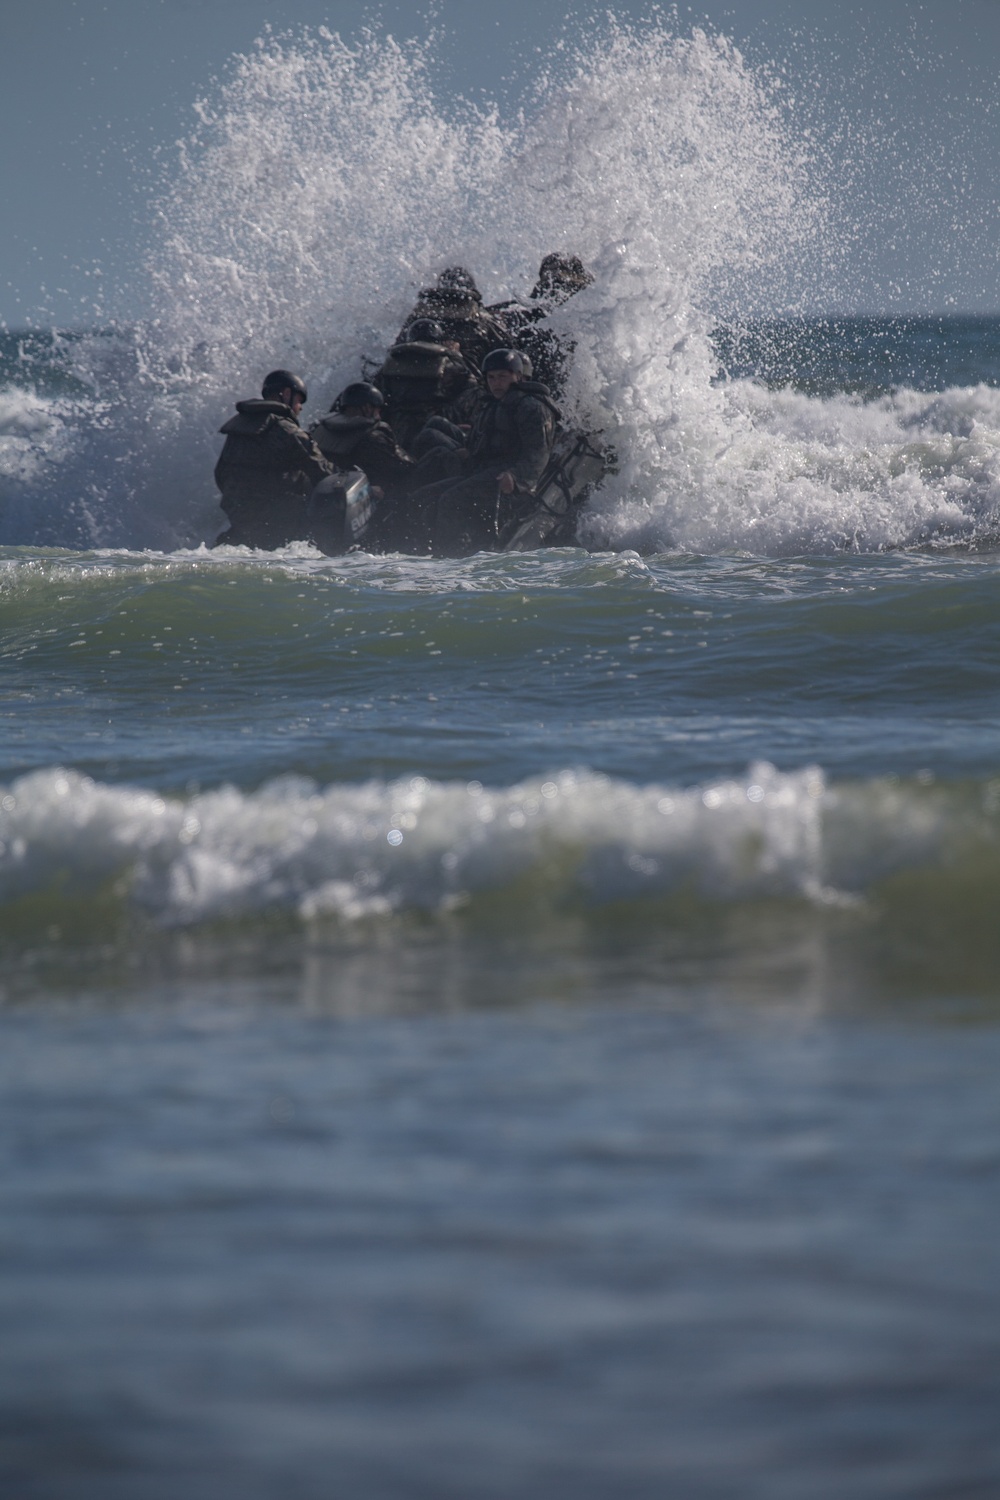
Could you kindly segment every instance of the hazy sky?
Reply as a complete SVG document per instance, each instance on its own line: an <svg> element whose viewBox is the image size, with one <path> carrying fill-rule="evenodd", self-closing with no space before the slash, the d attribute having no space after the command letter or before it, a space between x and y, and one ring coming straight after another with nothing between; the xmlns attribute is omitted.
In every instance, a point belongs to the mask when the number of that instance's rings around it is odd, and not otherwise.
<svg viewBox="0 0 1000 1500"><path fill-rule="evenodd" d="M278 29L325 25L347 36L372 15L396 36L425 35L429 8L437 15L444 77L464 93L513 98L566 26L566 17L606 11L641 20L652 7L631 0L570 6L563 0L499 0L488 6L461 0L391 0L367 11L359 0L107 0L0 0L0 193L5 227L0 242L0 319L15 328L47 309L63 324L86 323L98 269L112 309L130 317L142 312L141 278L136 271L150 193L172 159L173 143L192 129L194 100L207 93L233 53L248 50L268 22ZM679 27L705 21L733 38L752 60L783 64L821 135L871 141L842 221L856 225L845 283L823 291L831 310L1000 310L1000 214L995 177L1000 145L1000 0L878 0L868 7L813 0L712 0L679 10Z"/></svg>

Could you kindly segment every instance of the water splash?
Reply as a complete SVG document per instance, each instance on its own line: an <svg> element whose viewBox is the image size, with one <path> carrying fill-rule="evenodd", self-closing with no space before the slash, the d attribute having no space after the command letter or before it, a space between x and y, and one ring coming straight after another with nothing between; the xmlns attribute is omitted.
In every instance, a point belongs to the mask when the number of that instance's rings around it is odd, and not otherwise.
<svg viewBox="0 0 1000 1500"><path fill-rule="evenodd" d="M719 382L710 331L719 316L746 319L791 293L807 266L821 273L829 239L822 176L776 80L753 71L725 39L697 30L683 36L659 23L631 29L612 19L537 81L530 104L516 118L435 93L431 47L365 31L352 43L330 33L266 35L197 109L198 122L152 212L157 235L149 258L150 314L140 325L72 344L72 367L97 400L58 414L72 437L34 438L33 462L18 469L14 453L0 535L5 542L173 548L211 538L220 519L211 474L229 401L257 390L261 372L280 363L304 372L317 411L389 343L422 284L445 263L469 263L488 301L528 291L541 256L555 248L580 253L596 279L552 319L577 348L566 405L578 422L603 431L619 453L620 469L592 502L582 534L591 547L780 553L908 545L938 536L963 542L996 532L1000 515L1000 442L989 392L982 395L963 443L904 399L875 406L770 393L750 381Z"/></svg>
<svg viewBox="0 0 1000 1500"><path fill-rule="evenodd" d="M217 99L198 103L199 128L182 148L177 179L156 210L164 235L150 266L159 326L167 330L166 345L188 379L204 384L207 369L224 368L230 381L257 385L263 364L286 362L305 369L326 397L341 378L354 373L363 354L378 356L408 309L415 287L444 256L473 256L490 211L490 188L510 150L510 137L494 116L459 100L446 116L435 100L427 54L417 42L403 48L391 38L367 31L354 47L324 30L313 36L265 38L252 56L238 58Z"/></svg>

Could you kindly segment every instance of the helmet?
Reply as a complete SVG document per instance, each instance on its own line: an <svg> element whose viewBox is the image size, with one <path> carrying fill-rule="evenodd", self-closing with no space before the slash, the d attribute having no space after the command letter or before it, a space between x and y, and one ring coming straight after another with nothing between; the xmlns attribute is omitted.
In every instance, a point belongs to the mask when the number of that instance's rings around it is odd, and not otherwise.
<svg viewBox="0 0 1000 1500"><path fill-rule="evenodd" d="M438 288L474 294L478 294L478 288L470 272L461 266L448 267L437 276Z"/></svg>
<svg viewBox="0 0 1000 1500"><path fill-rule="evenodd" d="M365 382L356 382L351 384L342 391L334 404L334 409L342 411L350 407L357 407L368 405L379 407L383 407L385 399L381 391L371 383Z"/></svg>
<svg viewBox="0 0 1000 1500"><path fill-rule="evenodd" d="M267 399L271 396L279 394L282 390L289 388L295 393L299 394L304 403L307 399L307 389L301 378L286 369L275 369L265 376L262 387L262 398Z"/></svg>
<svg viewBox="0 0 1000 1500"><path fill-rule="evenodd" d="M534 298L549 297L559 293L562 301L593 282L593 277L586 269L578 256L553 253L543 259L539 268L537 284L532 294Z"/></svg>
<svg viewBox="0 0 1000 1500"><path fill-rule="evenodd" d="M431 319L421 318L413 322L407 330L408 340L412 342L425 342L441 344L446 336L441 324Z"/></svg>
<svg viewBox="0 0 1000 1500"><path fill-rule="evenodd" d="M509 371L517 375L524 375L524 361L522 356L518 351L510 349L495 349L485 356L481 369L484 376L493 371Z"/></svg>

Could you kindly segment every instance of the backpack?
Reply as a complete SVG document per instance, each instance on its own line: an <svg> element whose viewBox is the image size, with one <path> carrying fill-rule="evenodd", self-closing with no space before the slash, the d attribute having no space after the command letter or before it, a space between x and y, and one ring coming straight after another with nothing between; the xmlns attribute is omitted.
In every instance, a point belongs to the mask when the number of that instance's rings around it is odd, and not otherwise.
<svg viewBox="0 0 1000 1500"><path fill-rule="evenodd" d="M450 357L446 349L436 344L416 342L396 344L389 352L375 379L389 406L399 408L436 406L445 403L445 374L449 367Z"/></svg>

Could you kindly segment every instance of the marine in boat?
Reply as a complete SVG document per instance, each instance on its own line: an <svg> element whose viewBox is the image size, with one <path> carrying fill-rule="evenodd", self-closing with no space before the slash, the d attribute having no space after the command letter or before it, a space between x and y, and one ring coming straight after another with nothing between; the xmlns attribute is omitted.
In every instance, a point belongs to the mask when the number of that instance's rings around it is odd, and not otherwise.
<svg viewBox="0 0 1000 1500"><path fill-rule="evenodd" d="M237 545L272 550L301 538L305 530L307 505L313 489L335 471L300 425L298 417L308 397L304 380L287 369L275 369L264 377L260 397L236 402L236 414L220 428L226 440L215 468L215 481L221 493L221 507L230 523L214 545Z"/></svg>
<svg viewBox="0 0 1000 1500"><path fill-rule="evenodd" d="M237 402L237 415L221 428L227 440L215 470L229 527L216 542L269 549L305 539L330 556L356 548L461 557L477 550L516 551L574 543L579 510L614 461L599 437L565 425L545 372L561 391L572 348L542 324L549 312L592 280L576 257L548 256L527 304L511 302L486 310L469 272L452 267L421 295L416 308L373 379L351 383L307 434L297 421L307 394L304 383L287 369L266 376L260 400ZM475 366L468 350L479 350L491 344ZM432 308L441 318L424 316Z"/></svg>

